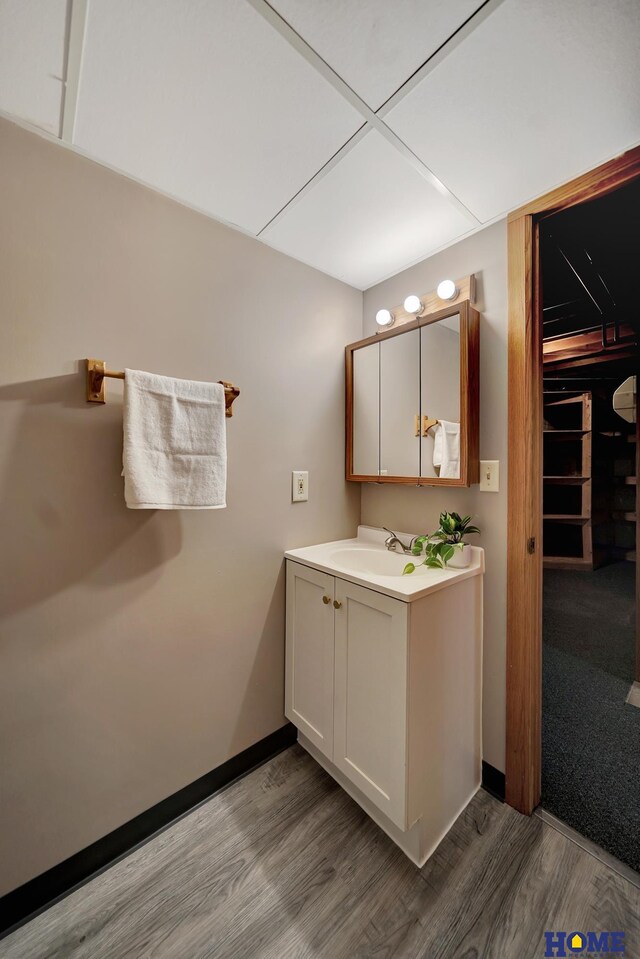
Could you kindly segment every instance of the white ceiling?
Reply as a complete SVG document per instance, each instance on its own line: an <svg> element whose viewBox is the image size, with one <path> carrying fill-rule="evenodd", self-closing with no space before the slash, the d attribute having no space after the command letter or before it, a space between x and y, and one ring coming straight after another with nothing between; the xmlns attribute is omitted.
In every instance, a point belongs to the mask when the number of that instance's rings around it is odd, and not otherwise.
<svg viewBox="0 0 640 959"><path fill-rule="evenodd" d="M551 188L640 142L640 21L637 0L361 0L103 0L0 0L0 109L57 136L86 153L359 288L366 288Z"/></svg>
<svg viewBox="0 0 640 959"><path fill-rule="evenodd" d="M17 116L54 135L60 134L62 103L64 85L67 0L0 0L0 106L6 113Z"/></svg>
<svg viewBox="0 0 640 959"><path fill-rule="evenodd" d="M392 0L272 0L271 5L287 22L372 109L377 110L481 5L482 0Z"/></svg>
<svg viewBox="0 0 640 959"><path fill-rule="evenodd" d="M587 0L508 0L384 117L386 122L482 221L493 219L618 153L640 138L640 0L608 0L604 3Z"/></svg>
<svg viewBox="0 0 640 959"><path fill-rule="evenodd" d="M308 192L263 233L266 242L285 252L294 251L299 258L361 289L366 289L384 275L397 272L423 255L425 247L435 249L469 229L468 220L400 155L388 141L375 130L371 130Z"/></svg>
<svg viewBox="0 0 640 959"><path fill-rule="evenodd" d="M202 2L170 0L90 0L73 143L109 163L253 233L257 233L357 130L364 123L359 113L244 0L209 0Z"/></svg>

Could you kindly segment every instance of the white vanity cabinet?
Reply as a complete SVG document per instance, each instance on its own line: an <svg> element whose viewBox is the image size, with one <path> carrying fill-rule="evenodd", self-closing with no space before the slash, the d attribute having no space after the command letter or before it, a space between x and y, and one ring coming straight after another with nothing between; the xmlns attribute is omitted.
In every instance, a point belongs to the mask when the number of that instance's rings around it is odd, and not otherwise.
<svg viewBox="0 0 640 959"><path fill-rule="evenodd" d="M331 759L333 755L334 723L334 673L335 651L334 628L334 576L287 561L287 576L285 713L290 720L320 752Z"/></svg>
<svg viewBox="0 0 640 959"><path fill-rule="evenodd" d="M287 567L285 714L299 730L299 741L417 863L421 866L479 787L481 768L481 644L482 576L451 577L447 584L412 602L400 599L288 558Z"/></svg>
<svg viewBox="0 0 640 959"><path fill-rule="evenodd" d="M407 604L297 563L287 561L287 605L285 713L304 736L339 769L400 828L406 828L406 716Z"/></svg>

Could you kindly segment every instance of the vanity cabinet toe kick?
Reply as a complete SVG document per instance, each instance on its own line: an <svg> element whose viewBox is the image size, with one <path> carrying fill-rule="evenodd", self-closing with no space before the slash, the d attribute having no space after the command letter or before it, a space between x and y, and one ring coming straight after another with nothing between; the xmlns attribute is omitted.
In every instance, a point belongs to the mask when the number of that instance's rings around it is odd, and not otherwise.
<svg viewBox="0 0 640 959"><path fill-rule="evenodd" d="M410 603L287 558L285 715L298 729L300 743L368 813L418 866L422 866L481 785L482 574L453 583Z"/></svg>

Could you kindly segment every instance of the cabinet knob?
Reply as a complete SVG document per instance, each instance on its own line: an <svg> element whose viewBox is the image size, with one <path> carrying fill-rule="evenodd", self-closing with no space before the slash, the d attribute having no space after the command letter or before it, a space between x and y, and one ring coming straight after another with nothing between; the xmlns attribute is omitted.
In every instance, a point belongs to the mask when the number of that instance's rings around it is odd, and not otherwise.
<svg viewBox="0 0 640 959"><path fill-rule="evenodd" d="M323 603L326 605L330 603L331 601L330 597L326 595L323 595L322 600L323 598Z"/></svg>
<svg viewBox="0 0 640 959"><path fill-rule="evenodd" d="M336 600L334 600L333 603L333 605L335 609L339 609L342 607L342 603L340 601Z"/></svg>

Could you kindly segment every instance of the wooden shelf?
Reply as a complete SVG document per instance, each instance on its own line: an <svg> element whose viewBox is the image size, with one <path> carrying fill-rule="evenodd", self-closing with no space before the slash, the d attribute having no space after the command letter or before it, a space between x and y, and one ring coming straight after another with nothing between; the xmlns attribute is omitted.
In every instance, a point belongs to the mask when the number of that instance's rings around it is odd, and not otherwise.
<svg viewBox="0 0 640 959"><path fill-rule="evenodd" d="M591 520L592 517L588 515L564 514L543 514L543 520L547 521L568 522L583 522Z"/></svg>
<svg viewBox="0 0 640 959"><path fill-rule="evenodd" d="M599 400L589 390L570 395L544 393L543 469L544 513L543 559L545 568L581 570L593 569L604 562L615 560L637 560L632 537L634 524L636 528L636 548L639 541L637 521L640 510L637 501L637 475L625 475L638 470L637 429L614 416L609 404Z"/></svg>
<svg viewBox="0 0 640 959"><path fill-rule="evenodd" d="M592 393L581 390L572 395L544 393L544 466L543 470L544 504L543 521L545 525L543 541L545 568L588 569L593 568L593 531L594 523L592 497Z"/></svg>
<svg viewBox="0 0 640 959"><path fill-rule="evenodd" d="M613 442L609 456L609 487L608 491L609 513L609 522L605 537L609 547L608 552L610 560L636 562L636 551L640 542L639 530L637 519L639 511L637 475L640 464L637 445L637 424L620 422L619 428L617 422L611 425L618 435ZM638 638L638 668L640 671L640 632ZM636 584L640 596L640 578ZM636 678L640 679L640 672Z"/></svg>
<svg viewBox="0 0 640 959"><path fill-rule="evenodd" d="M555 407L577 403L582 403L584 394L580 392L575 395L567 396L561 392L551 393L546 392L545 395L563 395L563 400L555 400L545 405Z"/></svg>
<svg viewBox="0 0 640 959"><path fill-rule="evenodd" d="M591 476L576 476L558 475L556 476L550 475L543 476L543 480L555 484L581 484L591 479Z"/></svg>
<svg viewBox="0 0 640 959"><path fill-rule="evenodd" d="M543 564L545 568L585 569L593 569L593 562L592 558L582 557L556 556L543 556Z"/></svg>

